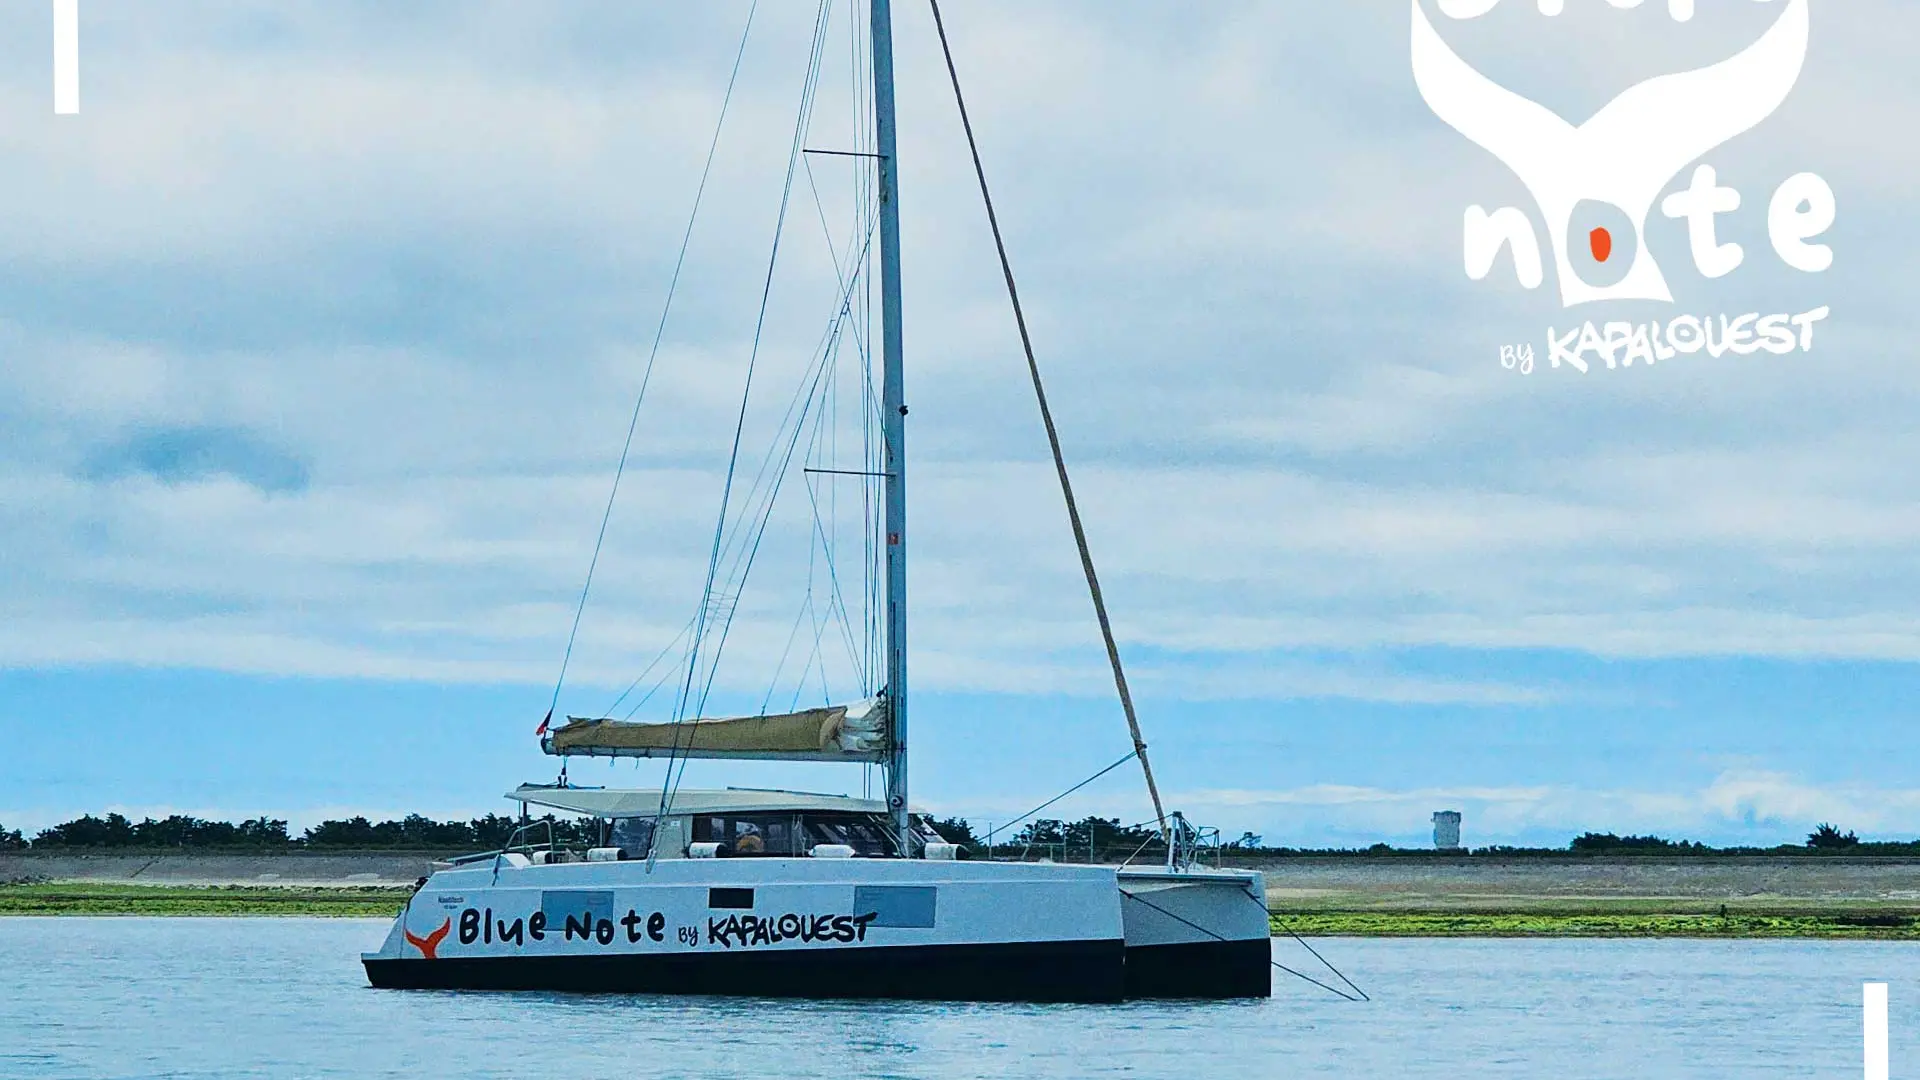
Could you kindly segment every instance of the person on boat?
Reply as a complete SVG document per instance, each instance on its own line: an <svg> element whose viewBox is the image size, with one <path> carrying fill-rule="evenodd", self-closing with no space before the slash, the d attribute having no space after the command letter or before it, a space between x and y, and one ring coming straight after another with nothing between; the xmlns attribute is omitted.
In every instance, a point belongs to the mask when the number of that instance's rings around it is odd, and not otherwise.
<svg viewBox="0 0 1920 1080"><path fill-rule="evenodd" d="M735 846L735 853L742 855L756 855L765 853L765 846L763 840L757 833L749 832L739 838Z"/></svg>

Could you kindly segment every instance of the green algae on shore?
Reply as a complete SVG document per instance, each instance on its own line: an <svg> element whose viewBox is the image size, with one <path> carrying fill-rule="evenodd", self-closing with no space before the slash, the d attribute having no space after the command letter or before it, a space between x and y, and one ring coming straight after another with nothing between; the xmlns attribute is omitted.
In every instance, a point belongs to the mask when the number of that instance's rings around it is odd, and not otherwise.
<svg viewBox="0 0 1920 1080"><path fill-rule="evenodd" d="M1272 918L1273 933L1307 936L1433 937L1742 938L1805 938L1875 940L1920 940L1920 916L1874 912L1767 913L1742 911L1728 914L1632 913L1583 911L1467 912L1366 912L1316 911L1275 913Z"/></svg>

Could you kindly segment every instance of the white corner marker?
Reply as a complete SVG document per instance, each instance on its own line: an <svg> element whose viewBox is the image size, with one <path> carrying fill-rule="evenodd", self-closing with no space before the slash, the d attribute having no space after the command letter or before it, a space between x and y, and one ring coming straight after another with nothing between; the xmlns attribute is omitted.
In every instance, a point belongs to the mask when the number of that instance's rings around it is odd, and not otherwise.
<svg viewBox="0 0 1920 1080"><path fill-rule="evenodd" d="M1889 1080L1888 987L1886 983L1863 983L1864 1040L1864 1060L1865 1080Z"/></svg>
<svg viewBox="0 0 1920 1080"><path fill-rule="evenodd" d="M73 115L79 113L79 53L78 0L53 0L54 34L54 113L60 115Z"/></svg>

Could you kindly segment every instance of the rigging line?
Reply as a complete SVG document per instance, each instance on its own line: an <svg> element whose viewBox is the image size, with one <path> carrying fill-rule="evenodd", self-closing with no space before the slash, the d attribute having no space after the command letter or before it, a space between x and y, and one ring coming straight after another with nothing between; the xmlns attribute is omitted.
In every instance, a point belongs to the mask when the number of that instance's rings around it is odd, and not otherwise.
<svg viewBox="0 0 1920 1080"><path fill-rule="evenodd" d="M797 704L801 694L805 688L807 677L816 661L824 664L824 659L821 655L818 646L818 620L813 591L809 587L801 613L808 619L809 624L815 628L813 649L809 652L807 660L800 673L787 711L792 712L797 710Z"/></svg>
<svg viewBox="0 0 1920 1080"><path fill-rule="evenodd" d="M1102 777L1136 756L1137 751L1130 751L1109 765L1038 806L1015 818L990 830L989 835L994 835L1037 814Z"/></svg>
<svg viewBox="0 0 1920 1080"><path fill-rule="evenodd" d="M1119 866L1123 869L1131 864L1133 860L1139 856L1154 839L1159 838L1163 838L1164 834L1161 837L1149 836L1138 846L1134 850Z"/></svg>
<svg viewBox="0 0 1920 1080"><path fill-rule="evenodd" d="M863 573L861 598L865 619L863 647L866 668L871 674L878 671L881 650L882 622L880 578L883 573L880 543L884 526L880 514L880 499L874 485L862 484L862 549ZM872 356L870 348L862 347L859 390L862 402L862 461L871 470L881 470L886 467L881 455L877 429L881 408L872 381ZM871 275L865 310L867 317L871 319ZM866 689L875 690L878 685L870 685Z"/></svg>
<svg viewBox="0 0 1920 1080"><path fill-rule="evenodd" d="M797 636L801 621L805 619L815 626L813 648L799 678L800 685L804 685L808 667L819 654L819 637L814 609L816 563L820 548L811 534L809 540L805 591L802 604L792 627L780 662L777 666L760 709L761 715L765 714L778 684L793 643ZM808 448L808 455L812 454L817 444L824 411L817 412L813 439ZM787 711L794 711L792 704Z"/></svg>
<svg viewBox="0 0 1920 1080"><path fill-rule="evenodd" d="M731 542L726 547L733 555L725 582L734 588L736 597L743 590L771 518L774 502L783 487L809 412L828 368L832 353L831 340L837 337L838 330L831 327L828 333L829 340L811 374L811 385L803 384L804 398L796 392L796 404L804 400L805 405L795 422L784 455L772 473L773 481L765 499L750 517L743 518L737 535L743 546L735 551ZM720 620L719 638L708 666L706 680L695 708L696 712L703 709L717 673L720 658L730 634L730 627L738 604L733 608L729 608ZM779 448L777 437L760 471L765 475ZM844 302L836 317L836 327L849 311Z"/></svg>
<svg viewBox="0 0 1920 1080"><path fill-rule="evenodd" d="M809 161L803 161L803 166L816 210L816 215L822 227L824 240L828 247L830 257L835 269L837 281L844 284L845 276L840 265L838 253L833 241L832 231L825 214L823 202L819 193L815 177Z"/></svg>
<svg viewBox="0 0 1920 1080"><path fill-rule="evenodd" d="M627 711L622 717L622 721L631 720L666 683L674 672L671 668L663 671L661 675L633 705Z"/></svg>
<svg viewBox="0 0 1920 1080"><path fill-rule="evenodd" d="M800 605L779 661L777 664L759 711L761 715L765 715L772 696L778 685L780 677L789 658L793 644L797 637L801 621L805 618L811 598L809 593L806 602Z"/></svg>
<svg viewBox="0 0 1920 1080"><path fill-rule="evenodd" d="M741 551L737 548L752 527L738 522L755 521L771 506L761 504L762 487L769 480L769 470L779 453L780 442L788 424L803 425L812 406L814 385L819 381L814 367L809 367L797 385L742 504L747 508L726 535L720 557L728 567L724 583L732 584L741 567ZM842 333L851 318L850 295L857 282L841 280L840 303L823 331L814 353L813 365L829 365ZM784 481L784 472L775 472L772 493L764 496L769 501L775 497ZM870 248L870 233L861 255Z"/></svg>
<svg viewBox="0 0 1920 1080"><path fill-rule="evenodd" d="M737 608L737 601L767 528L775 501L784 483L801 434L807 430L806 421L827 369L828 352L810 369L809 377L797 389L781 427L783 431L792 430L783 455L777 438L761 468L762 481L771 471L774 481L762 500L753 498L759 491L758 483L748 496L749 512L729 535L740 543L738 551L731 540L725 550L733 553L730 569L721 584L734 589L735 603L718 616L719 638L707 667L707 678L693 711L697 714L704 709L730 630L730 625Z"/></svg>
<svg viewBox="0 0 1920 1080"><path fill-rule="evenodd" d="M827 406L819 415L811 453L817 452L822 434L826 435L826 460L829 467L839 466L840 420L840 364L845 338L836 340L831 372L824 392ZM822 551L831 572L834 568L840 529L838 485L829 489L828 513L832 525ZM859 684L863 687L866 680L865 673L859 666L859 659L850 651L849 656ZM802 483L808 488L810 504L817 507L817 489L803 477ZM850 625L844 617L844 605L842 623L850 632ZM814 586L810 568L809 591ZM837 592L837 572L832 579ZM814 647L819 648L818 635ZM818 526L818 513L816 508L815 517Z"/></svg>
<svg viewBox="0 0 1920 1080"><path fill-rule="evenodd" d="M824 331L814 360L797 387L765 456L742 503L746 509L728 533L720 556L729 568L723 582L731 586L742 571L745 541L756 526L747 522L760 522L770 509L784 483L786 466L791 462L791 448L780 462L780 468L769 473L780 453L780 444L790 422L794 425L795 436L803 429L813 405L823 375L831 363L850 312L843 293L842 303ZM771 479L772 485L763 498L762 487Z"/></svg>
<svg viewBox="0 0 1920 1080"><path fill-rule="evenodd" d="M874 226L870 191L872 171L864 169L859 172L856 184L854 234L862 233L860 226L864 221L866 238L863 242L859 262L843 269L810 162L803 158L803 166L836 275L850 299L852 290L847 285L849 272L856 277L862 273ZM868 355L868 346L859 321L850 320L848 327L863 358ZM877 154L854 154L855 157L879 158ZM856 104L856 128L862 114ZM856 132L855 143L861 145L861 136ZM848 252L852 254L852 237L849 237ZM856 69L855 76L856 83L860 81Z"/></svg>
<svg viewBox="0 0 1920 1080"><path fill-rule="evenodd" d="M841 642L847 649L847 656L862 687L866 685L868 675L853 628L838 575L833 539L827 534L821 513L817 492L812 484L807 484L807 490L813 525L813 535L822 550L831 589L828 610L829 617L834 619L836 612ZM810 559L809 574L809 589L811 590L813 569Z"/></svg>
<svg viewBox="0 0 1920 1080"><path fill-rule="evenodd" d="M629 685L605 710L605 715L611 715L655 668L692 629L692 619L680 630Z"/></svg>
<svg viewBox="0 0 1920 1080"><path fill-rule="evenodd" d="M836 280L842 287L843 292L852 292L846 288L848 269L857 274L861 271L859 267L843 269L825 212L823 203L810 162L803 160L803 166L816 210L816 215L823 229L823 234L836 275ZM865 351L857 322L850 322L849 327L858 345ZM872 222L868 220L866 232L871 234ZM852 253L852 238L850 235L848 250ZM855 231L857 235L859 220L855 221Z"/></svg>
<svg viewBox="0 0 1920 1080"><path fill-rule="evenodd" d="M843 641L848 647L850 659L860 676L863 689L869 673L865 668L863 658L856 655L859 650L854 638L850 615L847 610L841 588L833 555L829 547L825 557L831 590L830 615L834 607L838 608ZM815 533L824 545L828 543L822 527L819 505L813 489L809 484L808 491Z"/></svg>
<svg viewBox="0 0 1920 1080"><path fill-rule="evenodd" d="M714 577L717 572L729 503L751 389L770 298L773 277L793 185L796 164L804 145L821 65L825 31L831 6L830 0L820 0L811 51L787 167L770 255L749 358L724 487L697 624L688 658L687 677L675 706L675 720L683 719L699 659L699 649L705 629L707 609L711 599ZM677 776L674 766L680 750L679 732L676 728L656 820L656 829L666 814L672 796L685 772L685 759L680 761ZM648 865L650 871L654 860L650 851Z"/></svg>
<svg viewBox="0 0 1920 1080"><path fill-rule="evenodd" d="M814 631L813 646L807 664L802 670L789 706L789 711L797 710L797 704L806 687L807 676L818 666L823 696L823 705L831 707L832 699L827 690L825 666L826 662L820 648L820 621L811 591L808 594L806 611Z"/></svg>
<svg viewBox="0 0 1920 1080"><path fill-rule="evenodd" d="M821 656L819 661L818 670L823 705L830 707L832 702L832 695L827 680L825 657ZM815 642L817 655L819 650L819 637L816 629L816 637Z"/></svg>
<svg viewBox="0 0 1920 1080"><path fill-rule="evenodd" d="M780 454L780 447L791 423L797 432L803 426L812 406L818 366L825 362L823 358L810 361L799 382L764 457L760 460L754 479L743 499L743 512L735 517L733 526L727 531L719 559L727 566L727 572L719 580L723 587L733 585L740 570L743 550L754 523L759 521L763 512L770 511L772 499L777 495L785 476L771 471ZM772 488L762 493L771 478L774 482Z"/></svg>
<svg viewBox="0 0 1920 1080"><path fill-rule="evenodd" d="M701 601L701 617L696 628L687 678L676 705L677 714L691 696L693 678L719 563L727 516L757 361L770 299L771 289L792 188L796 163L803 145L819 70L820 26L825 20L828 4L823 0L819 7L814 34L814 43L803 88L773 239L746 370L741 401L732 440L729 463L723 486L723 496L712 543L709 567Z"/></svg>
<svg viewBox="0 0 1920 1080"><path fill-rule="evenodd" d="M1109 659L1117 691L1162 834L1167 834L1165 814L1151 767L1081 519L1072 489L1057 430L1049 407L1008 256L991 197L978 146L969 117L937 0L929 0L995 243L1039 407L1059 479L1083 569Z"/></svg>
<svg viewBox="0 0 1920 1080"><path fill-rule="evenodd" d="M576 609L547 716L550 722L563 686L588 596L606 535L612 510L630 453L641 409L659 351L707 184L743 60L758 2L754 0L750 6L695 195L669 284L661 315L640 385L582 591Z"/></svg>
<svg viewBox="0 0 1920 1080"><path fill-rule="evenodd" d="M810 580L808 594L808 606L813 634L812 656L818 659L824 705L831 706L832 702L826 680L826 659L823 652L823 622L813 602L813 588ZM830 600L828 604L827 621L832 619L834 606ZM856 661L855 671L864 687L864 673L859 672Z"/></svg>
<svg viewBox="0 0 1920 1080"><path fill-rule="evenodd" d="M1212 930L1184 918L1136 894L1121 888L1120 895L1143 905L1191 928L1206 934L1221 942L1231 941ZM1362 992L1360 997L1356 997L1269 958L1269 962L1272 967L1312 984L1351 1002L1371 1001ZM1326 965L1344 980L1345 976L1341 974L1330 965ZM1358 991L1358 987L1353 988Z"/></svg>
<svg viewBox="0 0 1920 1080"><path fill-rule="evenodd" d="M720 616L721 638L708 665L710 678L719 661L738 598L743 592L760 544L781 491L801 434L807 430L806 423L826 371L827 357L823 353L796 389L793 402L760 468L759 475L745 502L745 509L730 532L721 556L729 567L720 582L732 591L736 604ZM760 484L768 479L770 473L772 481L762 497ZM787 444L784 454L781 449L782 440ZM787 436L789 419L792 434Z"/></svg>
<svg viewBox="0 0 1920 1080"><path fill-rule="evenodd" d="M862 556L861 604L865 621L862 629L863 693L877 692L882 616L880 596L882 526L875 485L863 484L861 488L862 524L861 542ZM856 374L861 401L861 441L863 465L872 470L884 469L875 438L883 409L874 390L871 340L873 329L873 275L868 274L859 298L861 316L856 325L867 332L855 335L860 364ZM852 84L854 145L864 148L875 146L877 118L871 106L871 58L868 38L855 25L849 34L850 76ZM870 233L877 213L875 172L862 169L856 173L855 193L856 213ZM872 769L867 767L863 778L870 786Z"/></svg>
<svg viewBox="0 0 1920 1080"><path fill-rule="evenodd" d="M865 623L862 628L862 692L869 695L877 689L869 680L877 667L879 628L877 592L878 571L875 553L879 527L873 515L874 492L871 485L861 485L861 531L862 570L860 599ZM867 408L872 395L872 368L870 342L872 330L872 275L868 274L863 292L858 296L859 313L855 322L855 338L860 364L857 377L863 419L861 427L862 462L870 469L882 468L873 455L874 425L880 413L878 405ZM867 60L867 39L856 19L848 19L848 45L850 96L854 147L865 149L873 147L875 118L869 106L871 67ZM870 233L875 215L874 189L878 180L871 169L855 171L854 216ZM872 767L863 768L863 782L870 788Z"/></svg>
<svg viewBox="0 0 1920 1080"><path fill-rule="evenodd" d="M730 568L727 582L734 586L736 598L743 591L771 517L775 500L790 468L804 422L804 417L796 424L783 459L776 473L777 478L768 495L756 523L747 527L752 539L750 547L743 548L734 564L740 568L738 578ZM720 619L719 636L707 669L707 676L695 708L696 714L705 709L737 608L737 600ZM810 403L825 369L823 364L815 369L813 388L809 388L808 399Z"/></svg>
<svg viewBox="0 0 1920 1080"><path fill-rule="evenodd" d="M789 700L788 712L797 711L799 698L804 691L807 675L811 672L814 661L818 658L817 654L810 654L806 663L801 672L793 694Z"/></svg>
<svg viewBox="0 0 1920 1080"><path fill-rule="evenodd" d="M837 515L837 486L829 489L828 517L832 519L834 527L830 536L822 519L817 489L812 482L805 482L815 532L825 560L832 590L829 617L837 604L843 640L848 649L848 657L864 690L868 675L858 652L837 571L836 547L839 521ZM838 349L836 344L832 371L822 392L826 405L815 413L815 428L807 453L809 458L817 452L823 433L827 437L829 460L837 460L838 429L828 419L838 420L838 396L833 393L838 372ZM813 587L812 552L815 546L810 539L809 594ZM816 627L816 649L820 646Z"/></svg>
<svg viewBox="0 0 1920 1080"><path fill-rule="evenodd" d="M758 521L767 500L778 494L778 481L785 479L770 471L780 455L780 447L791 424L797 429L805 423L813 404L813 394L817 367L825 362L824 350L831 341L834 330L830 323L795 387L765 453L759 461L753 479L742 500L743 511L733 517L731 526L727 529L719 558L728 570L718 579L723 586L731 585L740 568L740 550L752 527L750 523ZM776 482L770 494L764 490L771 477Z"/></svg>
<svg viewBox="0 0 1920 1080"><path fill-rule="evenodd" d="M631 720L646 704L677 672L677 664L673 667L662 668L660 675L633 704L622 717L623 720Z"/></svg>
<svg viewBox="0 0 1920 1080"><path fill-rule="evenodd" d="M809 366L797 385L771 441L766 456L762 459L744 502L746 506L753 507L768 476L768 468L776 456L781 436L789 422L804 423L808 413L801 405L811 408L810 384L813 367ZM809 365L829 364L850 316L847 298L852 285L839 276L836 268L838 304L823 329L810 355ZM732 548L739 535L740 525L729 532L723 555L732 555ZM801 409L796 420L795 409Z"/></svg>

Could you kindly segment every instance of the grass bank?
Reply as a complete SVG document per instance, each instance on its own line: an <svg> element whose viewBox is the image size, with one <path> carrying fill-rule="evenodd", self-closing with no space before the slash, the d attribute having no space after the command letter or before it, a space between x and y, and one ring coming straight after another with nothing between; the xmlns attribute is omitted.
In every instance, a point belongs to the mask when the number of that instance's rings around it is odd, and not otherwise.
<svg viewBox="0 0 1920 1080"><path fill-rule="evenodd" d="M262 916L392 916L405 903L410 887L387 887L153 886L82 882L37 882L0 885L0 915Z"/></svg>
<svg viewBox="0 0 1920 1080"><path fill-rule="evenodd" d="M1449 937L1803 938L1873 940L1920 940L1920 913L1871 909L1672 911L1641 901L1622 911L1619 905L1563 904L1552 907L1530 906L1523 910L1431 910L1405 911L1279 910L1273 916L1274 933L1294 932L1304 936ZM32 882L0 885L0 915L271 916L387 917L397 912L411 889L404 887L153 886L110 883Z"/></svg>
<svg viewBox="0 0 1920 1080"><path fill-rule="evenodd" d="M1414 937L1598 937L1621 938L1793 938L1877 940L1920 940L1920 916L1871 912L1742 912L1723 914L1583 911L1357 912L1323 911L1276 913L1271 920L1276 935L1290 931L1305 936Z"/></svg>

